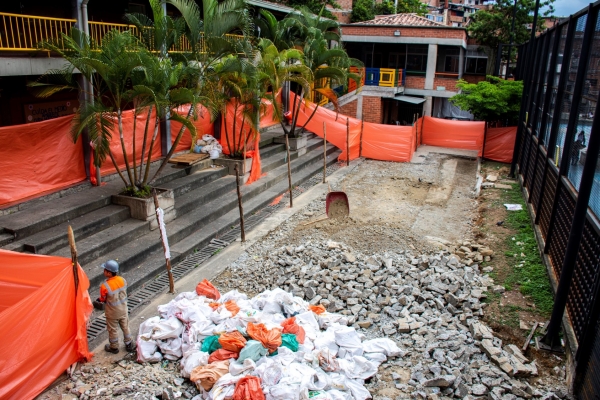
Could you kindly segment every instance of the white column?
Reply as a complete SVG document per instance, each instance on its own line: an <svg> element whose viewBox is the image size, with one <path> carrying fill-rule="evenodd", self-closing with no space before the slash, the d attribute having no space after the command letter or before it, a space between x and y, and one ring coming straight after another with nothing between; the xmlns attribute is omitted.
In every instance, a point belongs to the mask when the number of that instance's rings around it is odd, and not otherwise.
<svg viewBox="0 0 600 400"><path fill-rule="evenodd" d="M432 96L425 96L425 100L423 108L423 116L432 116L432 105L433 101L432 100Z"/></svg>
<svg viewBox="0 0 600 400"><path fill-rule="evenodd" d="M438 44L429 44L428 49L427 67L426 72L424 90L433 90L435 73L436 69L437 60Z"/></svg>
<svg viewBox="0 0 600 400"><path fill-rule="evenodd" d="M459 69L458 76L460 80L462 78L465 66L465 49L462 47L460 47L459 60L459 65L458 67Z"/></svg>

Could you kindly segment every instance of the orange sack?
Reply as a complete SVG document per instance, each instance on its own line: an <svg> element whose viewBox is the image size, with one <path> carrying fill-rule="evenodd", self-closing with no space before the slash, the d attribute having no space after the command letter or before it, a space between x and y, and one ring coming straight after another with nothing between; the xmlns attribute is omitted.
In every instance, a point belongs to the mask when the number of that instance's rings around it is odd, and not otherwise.
<svg viewBox="0 0 600 400"><path fill-rule="evenodd" d="M237 315L237 314L240 310L240 308L234 300L229 300L223 304L227 310L231 312L233 317L234 316Z"/></svg>
<svg viewBox="0 0 600 400"><path fill-rule="evenodd" d="M264 324L258 324L248 323L247 330L248 335L252 338L262 343L263 346L269 350L269 353L272 353L276 351L278 347L280 347L282 343L281 331L278 329L267 330Z"/></svg>
<svg viewBox="0 0 600 400"><path fill-rule="evenodd" d="M245 376L239 380L236 384L235 389L232 400L264 400L265 398L264 394L261 387L261 378L254 376Z"/></svg>
<svg viewBox="0 0 600 400"><path fill-rule="evenodd" d="M229 372L229 359L224 361L216 361L205 366L198 366L192 371L190 376L190 380L195 383L197 387L201 387L205 390L209 392L217 380Z"/></svg>
<svg viewBox="0 0 600 400"><path fill-rule="evenodd" d="M315 314L319 315L325 313L326 311L325 307L322 305L309 305L309 310L314 312Z"/></svg>
<svg viewBox="0 0 600 400"><path fill-rule="evenodd" d="M208 360L208 364L210 364L217 361L221 361L228 360L232 358L237 359L239 356L239 352L234 352L222 348L215 351L211 354L210 355Z"/></svg>
<svg viewBox="0 0 600 400"><path fill-rule="evenodd" d="M218 300L220 297L220 293L212 283L206 279L203 280L203 281L199 283L196 287L196 293L200 296L204 296L211 299Z"/></svg>
<svg viewBox="0 0 600 400"><path fill-rule="evenodd" d="M247 341L238 331L232 331L234 332L226 333L222 334L218 339L223 349L227 350L231 352L239 353L245 346Z"/></svg>
<svg viewBox="0 0 600 400"><path fill-rule="evenodd" d="M295 322L295 317L290 317L282 322L281 325L283 328L283 333L295 334L297 341L301 344L303 344L305 340L305 330Z"/></svg>

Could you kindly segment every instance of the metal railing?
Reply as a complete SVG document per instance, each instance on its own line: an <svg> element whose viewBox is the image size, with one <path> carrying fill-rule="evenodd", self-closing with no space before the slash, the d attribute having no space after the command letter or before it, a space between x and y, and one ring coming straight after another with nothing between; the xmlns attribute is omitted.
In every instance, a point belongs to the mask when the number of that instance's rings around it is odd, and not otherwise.
<svg viewBox="0 0 600 400"><path fill-rule="evenodd" d="M597 66L600 62L600 2L596 2L553 27L520 47L516 76L524 82L523 98L513 160L513 164L527 197L542 247L549 263L548 273L556 284L555 304L548 332L543 340L547 344L557 344L564 311L568 318L565 337L575 354L574 394L579 398L588 399L596 398L600 392L600 369L596 368L600 360L600 178L598 159L600 152L600 99L597 87Z"/></svg>
<svg viewBox="0 0 600 400"><path fill-rule="evenodd" d="M38 43L45 41L54 41L61 45L62 34L68 35L76 23L76 19L65 19L5 13L0 12L0 51L38 51ZM130 31L141 39L142 35L135 25L89 21L89 34L91 42L96 45L100 44L104 36L110 31L117 30L121 32ZM192 47L186 37L181 37L178 42L168 50L172 52L192 52ZM232 44L244 36L227 34L224 38ZM204 37L200 41L199 51L204 52L206 48Z"/></svg>

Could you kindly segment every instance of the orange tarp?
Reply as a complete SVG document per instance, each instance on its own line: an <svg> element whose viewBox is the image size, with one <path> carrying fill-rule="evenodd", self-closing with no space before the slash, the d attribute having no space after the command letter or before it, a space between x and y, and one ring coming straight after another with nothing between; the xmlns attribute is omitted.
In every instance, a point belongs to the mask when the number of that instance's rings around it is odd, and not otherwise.
<svg viewBox="0 0 600 400"><path fill-rule="evenodd" d="M30 197L61 189L86 179L81 141L73 143L70 133L72 115L49 120L22 125L4 127L0 128L0 185L0 206L21 201Z"/></svg>
<svg viewBox="0 0 600 400"><path fill-rule="evenodd" d="M73 363L80 360L89 360L92 356L88 349L86 330L87 321L92 311L92 305L88 293L89 281L83 270L78 265L79 288L75 295L73 270L70 259L60 257L25 254L0 250L0 327L0 399L32 399L45 389Z"/></svg>
<svg viewBox="0 0 600 400"><path fill-rule="evenodd" d="M504 127L502 128L488 128L486 136L486 139L484 151L484 158L505 163L512 163L514 147L516 136L517 127Z"/></svg>
<svg viewBox="0 0 600 400"><path fill-rule="evenodd" d="M365 123L363 132L362 155L367 158L386 161L405 162L410 162L414 153L416 136L416 130L415 126L398 126L369 123Z"/></svg>
<svg viewBox="0 0 600 400"><path fill-rule="evenodd" d="M422 130L421 143L427 145L470 150L477 150L480 157L484 138L485 122L463 121L457 121L441 119L429 117L424 117L422 125Z"/></svg>
<svg viewBox="0 0 600 400"><path fill-rule="evenodd" d="M214 128L213 124L210 119L210 115L207 109L199 104L198 109L198 117L195 121L191 116L191 121L196 128L196 133L197 139L201 139L203 134L213 134ZM183 134L177 147L175 152L179 152L193 149L192 148L192 137L190 132L186 129ZM171 129L171 143L174 143L181 128L182 124L176 121L172 120L170 121ZM179 108L177 111L183 118L187 117L190 106L188 105Z"/></svg>
<svg viewBox="0 0 600 400"><path fill-rule="evenodd" d="M122 113L123 134L129 165L133 168L133 153L134 133L133 129L134 121L134 110L129 110ZM110 149L121 171L126 168L117 121L115 116L115 122L110 143ZM139 167L145 127L148 114L146 110L137 116L135 135L136 161L136 166ZM155 110L151 113L148 131L147 144L145 151L145 160L147 160L147 155L154 130L156 117ZM117 172L109 156L107 156L101 167L101 175L103 176ZM160 130L159 132L152 151L152 161L161 158ZM92 159L91 172L91 176L95 181L95 167Z"/></svg>

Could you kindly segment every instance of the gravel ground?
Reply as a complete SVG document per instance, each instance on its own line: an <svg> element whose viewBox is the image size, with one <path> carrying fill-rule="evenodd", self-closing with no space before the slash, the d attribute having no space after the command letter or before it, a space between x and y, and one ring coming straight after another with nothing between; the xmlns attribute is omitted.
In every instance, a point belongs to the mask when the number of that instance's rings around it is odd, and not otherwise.
<svg viewBox="0 0 600 400"><path fill-rule="evenodd" d="M365 161L347 176L341 185L332 189L346 191L350 200L350 218L319 221L324 213L324 198L317 199L247 250L219 276L213 281L222 294L233 288L252 296L264 290L279 287L314 304L323 304L329 311L344 314L350 323L367 338L386 337L393 339L407 354L403 357L389 360L381 365L377 374L365 383L374 399L402 399L487 398L492 399L569 398L563 382L564 368L550 373L541 369L513 346L499 340L481 321L486 305L483 301L488 291L501 291L477 264L485 259L493 261L493 250L472 239L472 225L477 216L477 201L473 196L476 166L475 161L431 154L420 165ZM192 383L180 377L178 362L139 366L130 355L116 364L89 363L76 371L73 377L39 397L44 399L67 398L191 398L198 393Z"/></svg>

